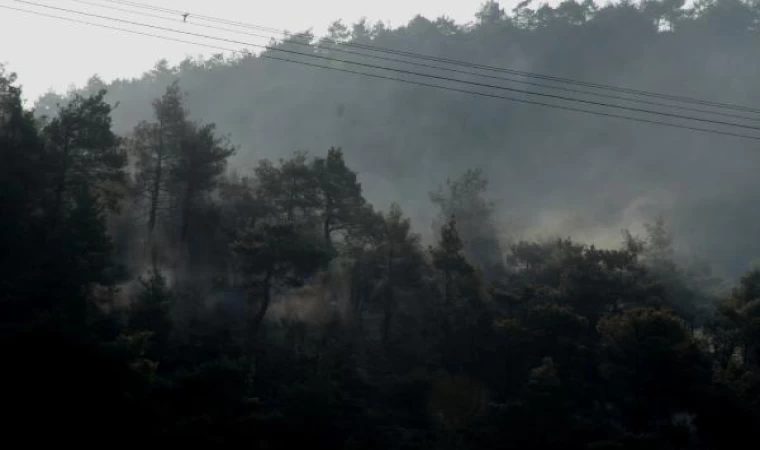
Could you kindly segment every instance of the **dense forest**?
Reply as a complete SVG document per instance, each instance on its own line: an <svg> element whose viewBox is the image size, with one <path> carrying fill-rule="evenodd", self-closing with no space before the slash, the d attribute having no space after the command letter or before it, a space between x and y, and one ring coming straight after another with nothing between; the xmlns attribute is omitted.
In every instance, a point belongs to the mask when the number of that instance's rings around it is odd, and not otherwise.
<svg viewBox="0 0 760 450"><path fill-rule="evenodd" d="M298 151L314 151L340 145L349 164L358 172L368 198L376 205L399 201L426 242L435 238L430 226L436 215L426 195L447 177L457 177L464 167L482 168L489 179L502 234L532 239L570 235L605 247L614 246L623 227L643 232L643 225L663 214L678 237L679 251L691 258L708 258L724 275L737 278L760 253L760 243L753 239L759 217L752 206L760 200L755 168L760 164L756 143L588 116L300 66L245 54L205 59L189 59L173 67L163 61L141 78L105 83L94 77L81 93L93 94L106 87L106 101L119 107L113 111L114 131L124 135L151 113L149 104L177 78L188 95L187 111L195 120L215 123L241 149L231 160L234 166L250 168L261 158L279 159ZM753 1L727 0L698 1L687 9L680 0L606 4L568 1L552 8L524 2L511 12L494 2L486 3L470 25L418 17L398 29L368 21L352 25L334 24L329 42L344 41L587 81L752 106L760 100L757 78L760 73L760 36L757 25L760 7ZM276 41L266 53L305 61L307 57L276 52L280 48L386 66L400 65L344 53L319 37L297 36L297 44ZM37 113L51 115L62 98L51 93L38 101ZM453 73L458 78L516 87L520 85ZM263 43L244 34L240 40ZM383 71L354 67L367 72Z"/></svg>
<svg viewBox="0 0 760 450"><path fill-rule="evenodd" d="M31 110L23 105L22 79L0 69L0 349L4 358L0 377L7 439L114 445L211 445L242 443L267 450L310 446L352 449L735 449L749 446L760 417L760 269L747 269L760 249L756 236L754 148L746 141L586 117L290 66L251 54L230 59L188 60L174 68L162 63L140 79L104 83L95 77L82 91L46 95ZM699 3L687 10L679 0L598 6L590 1L533 9L526 2L507 15L496 2L486 2L473 25L418 17L402 28L334 23L330 38L425 53L748 104L757 99L759 5L729 0ZM330 45L307 36L312 51L330 54Z"/></svg>

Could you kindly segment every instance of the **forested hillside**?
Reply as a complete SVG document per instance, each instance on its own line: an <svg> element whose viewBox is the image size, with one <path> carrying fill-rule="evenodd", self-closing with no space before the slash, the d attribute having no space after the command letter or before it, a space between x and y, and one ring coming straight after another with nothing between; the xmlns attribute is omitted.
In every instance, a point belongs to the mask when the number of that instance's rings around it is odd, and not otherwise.
<svg viewBox="0 0 760 450"><path fill-rule="evenodd" d="M750 446L760 420L760 269L741 270L756 253L752 141L562 113L291 66L251 56L230 61L187 62L177 69L160 68L140 80L114 82L61 98L45 97L34 111L23 106L23 81L0 69L0 397L8 414L3 430L8 442L96 445L243 445L266 449L316 448L355 449L735 449ZM669 3L600 7L570 3L506 15L489 2L471 26L419 19L400 29L333 26L333 37L501 65L513 64L553 73L752 105L755 25L752 6L724 1L684 11ZM736 280L717 276L709 263L691 258L694 248L737 272ZM604 247L582 240L604 235ZM620 230L631 216L639 229Z"/></svg>
<svg viewBox="0 0 760 450"><path fill-rule="evenodd" d="M606 119L301 66L247 55L229 59L189 60L175 67L160 64L140 79L118 81L105 86L93 79L88 93L106 87L108 102L119 105L113 113L115 130L124 134L150 113L149 104L176 78L188 96L187 110L195 119L212 122L240 148L231 165L244 170L261 158L286 157L296 151L318 151L333 145L345 148L347 161L358 171L369 198L383 205L396 200L411 213L425 239L433 238L428 225L434 216L425 194L465 167L484 168L499 208L499 222L517 236L576 236L607 246L614 244L622 227L641 228L641 223L664 213L677 235L680 249L715 262L730 275L739 275L760 252L760 244L755 243L756 168L760 162L755 142ZM760 99L757 77L760 72L760 42L757 26L759 8L753 3L734 0L702 1L687 9L680 0L607 5L567 1L554 8L526 2L514 11L505 11L496 3L486 3L471 25L418 17L405 26L391 29L368 22L332 28L332 39L601 83L752 106ZM394 67L401 65L344 53L320 38L294 38L311 40L313 47L282 43L277 48ZM520 88L525 86L457 74L443 75ZM48 95L39 102L38 113L47 112L60 99ZM302 61L309 58L270 50L265 53ZM351 67L366 72L417 79L367 68ZM242 34L242 41L257 41Z"/></svg>

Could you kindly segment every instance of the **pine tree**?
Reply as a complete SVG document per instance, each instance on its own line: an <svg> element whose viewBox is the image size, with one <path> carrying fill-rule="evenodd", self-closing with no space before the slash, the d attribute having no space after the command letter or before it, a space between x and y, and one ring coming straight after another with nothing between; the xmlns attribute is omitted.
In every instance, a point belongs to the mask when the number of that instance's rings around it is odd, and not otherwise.
<svg viewBox="0 0 760 450"><path fill-rule="evenodd" d="M258 196L268 205L269 213L274 215L289 223L311 221L319 202L316 190L316 179L315 174L308 162L305 153L297 153L289 160L280 159L278 167L267 160L261 161L255 170L256 178L258 182Z"/></svg>
<svg viewBox="0 0 760 450"><path fill-rule="evenodd" d="M654 270L659 272L668 273L673 273L677 270L675 265L674 258L673 237L667 229L664 218L659 216L654 223L647 223L644 225L646 230L646 237L643 255L644 262Z"/></svg>
<svg viewBox="0 0 760 450"><path fill-rule="evenodd" d="M462 254L464 246L459 236L456 225L456 220L453 215L449 220L441 229L441 237L438 245L430 250L433 260L433 266L443 275L444 285L444 304L448 307L452 306L454 299L457 295L457 290L458 284L461 284L461 278L470 276L474 273L474 269L470 266L466 259Z"/></svg>
<svg viewBox="0 0 760 450"><path fill-rule="evenodd" d="M63 107L55 118L42 129L46 144L46 159L53 189L50 212L53 223L60 223L68 205L81 189L88 189L111 208L115 208L121 196L125 179L126 154L121 146L121 141L111 130L111 106L104 101L106 91L102 90L93 96L86 98L77 95L67 106Z"/></svg>
<svg viewBox="0 0 760 450"><path fill-rule="evenodd" d="M163 231L169 234L167 242L174 244L176 249L189 250L188 260L191 264L198 259L198 245L188 245L192 233L196 236L212 235L213 231L208 229L192 231L193 224L208 228L209 199L226 168L227 160L236 150L225 139L217 136L214 124L199 125L189 120L185 111L184 102L178 83L174 82L167 89L164 95L153 103L155 122L143 122L136 127L133 134L133 148L137 158L136 188L138 199L145 208L150 242L149 246L154 266L158 264L156 226L160 221L164 226Z"/></svg>
<svg viewBox="0 0 760 450"><path fill-rule="evenodd" d="M362 214L366 202L362 195L362 189L357 180L356 173L350 170L345 163L342 150L338 148L329 148L326 158L318 158L313 161L312 167L316 180L323 235L328 247L333 248L333 234L340 232L349 235L357 226L358 218Z"/></svg>
<svg viewBox="0 0 760 450"><path fill-rule="evenodd" d="M439 216L437 225L453 216L457 217L458 232L462 239L467 258L489 274L493 275L503 267L503 257L494 219L494 207L492 202L487 199L486 194L488 183L481 170L468 170L460 178L453 180L448 179L445 187L440 187L437 191L430 194L431 201L439 208Z"/></svg>
<svg viewBox="0 0 760 450"><path fill-rule="evenodd" d="M244 279L251 303L258 303L258 308L251 320L250 337L251 345L255 342L262 323L271 304L274 289L278 288L302 286L305 280L326 263L326 253L323 246L307 230L288 223L262 223L257 225L250 226L241 231L239 238L233 245L240 273Z"/></svg>
<svg viewBox="0 0 760 450"><path fill-rule="evenodd" d="M0 271L3 275L0 284L0 302L3 319L13 320L11 310L22 305L26 289L32 286L27 281L45 250L44 244L48 232L44 218L40 213L45 205L45 197L48 192L43 143L32 115L23 108L20 88L16 86L15 74L5 74L0 65L0 204L2 208L0 215Z"/></svg>
<svg viewBox="0 0 760 450"><path fill-rule="evenodd" d="M174 296L167 284L166 278L159 271L151 270L146 277L139 278L140 290L131 303L128 313L128 327L131 332L138 333L145 332L150 333L152 351L147 352L153 357L157 356L160 351L164 350L171 331L172 324L169 314Z"/></svg>
<svg viewBox="0 0 760 450"><path fill-rule="evenodd" d="M399 300L404 297L408 297L414 290L421 287L422 279L421 271L424 266L424 261L420 245L420 236L411 231L411 222L403 213L400 207L396 204L392 204L389 212L382 217L382 221L378 223L376 247L373 252L373 261L376 283L374 299L381 301L383 314L381 334L384 344L389 342L396 314L399 308Z"/></svg>
<svg viewBox="0 0 760 450"><path fill-rule="evenodd" d="M140 122L133 132L132 146L137 160L136 188L139 201L145 204L148 230L152 235L159 220L168 220L172 207L172 175L179 163L182 146L187 134L187 117L178 83L176 82L169 86L163 96L153 102L155 122Z"/></svg>
<svg viewBox="0 0 760 450"><path fill-rule="evenodd" d="M227 160L236 150L225 140L215 135L215 125L211 124L199 127L194 124L186 124L186 133L181 142L180 152L172 171L172 183L177 191L176 196L180 202L179 223L179 236L181 242L186 242L193 216L201 209L210 194L217 186L220 177L226 168Z"/></svg>
<svg viewBox="0 0 760 450"><path fill-rule="evenodd" d="M83 332L94 310L93 303L97 287L113 285L111 242L106 229L105 220L109 208L116 208L124 178L125 155L111 129L110 108L103 100L104 91L88 98L77 96L40 130L30 114L23 110L20 100L21 91L13 86L13 79L0 76L2 123L0 134L0 196L4 209L0 222L1 237L0 262L5 278L2 289L4 316L21 324L42 313L50 319Z"/></svg>

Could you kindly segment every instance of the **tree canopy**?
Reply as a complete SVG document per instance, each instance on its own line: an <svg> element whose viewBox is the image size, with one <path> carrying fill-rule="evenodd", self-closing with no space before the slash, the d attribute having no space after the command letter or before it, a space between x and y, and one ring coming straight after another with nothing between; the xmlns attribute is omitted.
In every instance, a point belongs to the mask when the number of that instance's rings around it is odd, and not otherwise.
<svg viewBox="0 0 760 450"><path fill-rule="evenodd" d="M163 62L140 80L92 83L67 99L42 98L35 114L24 106L17 77L0 69L0 345L3 363L0 397L9 413L4 429L28 442L49 440L102 445L109 436L123 445L252 445L258 448L435 449L702 449L747 447L760 423L760 270L753 268L734 280L722 277L692 249L719 249L705 254L726 268L756 253L752 209L754 168L746 146L664 132L648 133L617 122L601 122L396 85L295 70L251 55L230 60L187 61L174 68ZM553 7L522 2L511 12L495 1L486 2L470 25L418 17L404 27L335 23L329 33L338 42L378 45L499 65L512 64L593 81L602 73L622 84L631 80L683 94L719 92L729 100L753 99L757 4L718 0L686 7L679 1L609 4L567 1ZM300 34L276 45L303 45L328 56L339 43ZM626 228L613 244L583 240L594 226ZM653 192L672 194L673 208L644 208ZM580 219L563 221L550 212L573 210ZM706 148L737 151L737 158L716 156ZM724 187L730 182L747 187L740 193ZM637 221L616 220L631 213Z"/></svg>

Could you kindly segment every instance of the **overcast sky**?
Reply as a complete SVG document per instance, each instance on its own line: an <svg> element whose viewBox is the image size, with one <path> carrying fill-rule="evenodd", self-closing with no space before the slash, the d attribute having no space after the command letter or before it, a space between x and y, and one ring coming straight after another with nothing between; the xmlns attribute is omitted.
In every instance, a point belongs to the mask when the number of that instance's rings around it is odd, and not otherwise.
<svg viewBox="0 0 760 450"><path fill-rule="evenodd" d="M5 63L7 68L18 73L27 98L32 99L50 89L64 91L72 85L80 86L95 72L107 81L117 77L134 77L151 68L158 59L166 57L170 62L176 62L188 55L211 54L214 50L197 46L172 42L12 11L0 8L0 63ZM418 14L431 18L445 15L461 23L471 21L483 0L298 0L276 1L242 0L132 0L135 2L281 29L299 31L311 28L318 34L323 34L328 24L338 18L349 24L363 17L373 22L380 20L397 27ZM222 31L198 28L199 21L190 16L186 25L179 16L163 20L94 6L97 2L117 9L130 7L105 0L27 0L31 2L168 27L262 44L266 43L266 39L228 34ZM14 0L0 0L0 4L23 9L31 9L47 14L69 17L126 28L141 29L137 26L47 9ZM511 9L517 0L503 0L501 5ZM237 49L244 46L219 42L215 44ZM141 28L150 33L171 34L164 31ZM185 40L205 41L194 36L183 36ZM138 10L145 14L160 14L156 11Z"/></svg>

